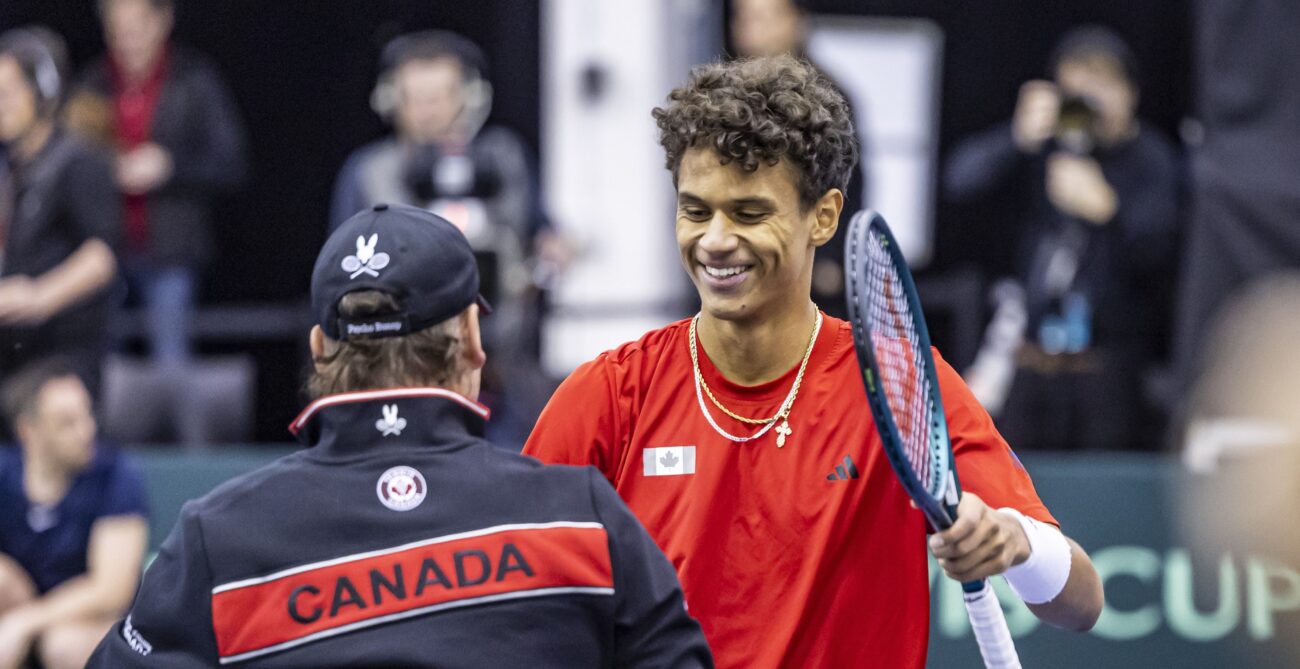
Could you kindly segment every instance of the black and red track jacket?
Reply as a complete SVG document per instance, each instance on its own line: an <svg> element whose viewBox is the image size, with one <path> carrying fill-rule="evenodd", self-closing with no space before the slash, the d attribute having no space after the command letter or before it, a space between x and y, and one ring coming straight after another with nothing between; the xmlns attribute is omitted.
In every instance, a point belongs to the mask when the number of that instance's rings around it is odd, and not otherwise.
<svg viewBox="0 0 1300 669"><path fill-rule="evenodd" d="M130 614L111 629L91 659L89 667L378 667L502 668L519 667L713 667L699 624L688 615L673 567L602 476L590 468L548 466L492 446L481 437L488 410L452 392L434 388L406 388L335 395L315 401L290 427L310 447L231 481L183 508L180 520L146 573Z"/></svg>

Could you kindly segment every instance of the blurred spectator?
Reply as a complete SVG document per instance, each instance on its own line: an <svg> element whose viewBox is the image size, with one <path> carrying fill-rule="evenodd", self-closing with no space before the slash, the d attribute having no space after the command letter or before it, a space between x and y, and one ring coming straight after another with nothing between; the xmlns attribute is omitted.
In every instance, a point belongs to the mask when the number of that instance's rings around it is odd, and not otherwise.
<svg viewBox="0 0 1300 669"><path fill-rule="evenodd" d="M171 42L173 0L99 0L99 10L108 51L104 59L91 65L83 74L81 89L107 101L112 109L112 134L117 153L115 177L125 221L124 269L134 300L145 308L152 359L167 366L185 363L191 354L190 320L196 293L197 274L214 252L210 222L213 199L236 190L247 173L243 127L234 102L215 67L204 57Z"/></svg>
<svg viewBox="0 0 1300 669"><path fill-rule="evenodd" d="M1184 389L1194 383L1205 343L1220 309L1230 304L1234 294L1248 284L1271 274L1300 269L1300 66L1300 40L1294 39L1293 30L1300 22L1300 3L1253 0L1200 0L1196 1L1195 122L1187 125L1191 153L1192 201L1186 257L1180 283L1176 353Z"/></svg>
<svg viewBox="0 0 1300 669"><path fill-rule="evenodd" d="M99 640L131 602L142 567L147 537L146 508L142 476L127 460L96 441L96 427L89 394L71 366L53 359L31 364L10 379L3 389L3 409L17 431L20 449L0 448L0 669L14 669L33 651L47 669L83 667Z"/></svg>
<svg viewBox="0 0 1300 669"><path fill-rule="evenodd" d="M350 155L337 178L331 209L331 229L358 211L381 202L408 204L431 210L456 224L465 233L476 253L483 279L483 292L496 311L485 323L485 337L494 360L484 372L484 402L494 408L491 439L521 446L551 388L541 377L537 361L539 333L539 288L562 261L563 252L541 211L533 168L522 141L509 129L485 124L490 112L492 95L485 56L475 44L460 35L443 31L426 31L397 37L386 46L381 57L382 73L371 100L375 111L394 125L394 134L359 148ZM508 394L501 370L508 369L511 376Z"/></svg>
<svg viewBox="0 0 1300 669"><path fill-rule="evenodd" d="M730 24L730 36L736 55L743 58L774 56L786 54L804 58L808 27L808 20L805 9L794 0L733 0Z"/></svg>
<svg viewBox="0 0 1300 669"><path fill-rule="evenodd" d="M808 60L829 79L854 110L855 124L857 116L857 104L829 74L810 59L807 50L809 18L800 0L733 0L730 24L730 37L736 56L741 58L762 57L786 54ZM812 297L814 302L827 313L842 319L847 317L843 272L844 242L849 218L865 205L865 188L862 166L852 171L846 193L840 229L832 239L817 251L813 267ZM865 129L859 129L860 154L864 164L868 155Z"/></svg>
<svg viewBox="0 0 1300 669"><path fill-rule="evenodd" d="M1153 287L1172 273L1179 168L1170 142L1136 120L1138 97L1135 59L1126 44L1108 28L1086 27L1073 30L1060 41L1050 62L1055 81L1030 81L1022 85L1013 120L961 141L951 154L945 176L947 193L956 201L969 201L1006 188L1020 188L1020 278L1023 282L1024 345L1008 347L1016 370L999 424L1010 442L1024 448L1126 448L1139 446L1133 426L1141 405L1141 376L1152 357L1151 332L1163 311Z"/></svg>
<svg viewBox="0 0 1300 669"><path fill-rule="evenodd" d="M1296 609L1300 583L1291 567L1300 563L1300 533L1280 528L1277 519L1290 517L1300 505L1300 418L1296 398L1300 396L1300 355L1295 347L1300 338L1300 272L1278 273L1237 289L1224 301L1218 317L1204 337L1204 369L1187 396L1187 423L1182 442L1184 463L1195 475L1168 507L1177 510L1171 521L1177 536L1197 553L1214 556L1229 548L1234 555L1269 556L1261 567L1277 610ZM1300 636L1279 627L1276 637L1282 656L1261 663L1255 639L1237 634L1223 640L1236 650L1242 666L1300 666Z"/></svg>
<svg viewBox="0 0 1300 669"><path fill-rule="evenodd" d="M0 140L5 152L0 164L0 380L28 362L55 351L67 356L90 388L97 389L100 363L108 344L106 335L110 309L109 287L118 272L113 249L119 234L120 213L115 207L111 163L61 126L56 117L61 97L63 46L57 37L40 28L21 28L0 35Z"/></svg>

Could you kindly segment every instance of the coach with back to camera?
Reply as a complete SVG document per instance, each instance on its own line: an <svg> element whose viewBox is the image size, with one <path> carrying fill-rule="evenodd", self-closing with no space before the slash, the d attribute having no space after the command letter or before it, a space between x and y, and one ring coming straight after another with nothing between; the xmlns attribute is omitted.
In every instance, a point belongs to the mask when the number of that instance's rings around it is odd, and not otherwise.
<svg viewBox="0 0 1300 669"><path fill-rule="evenodd" d="M132 611L103 639L90 667L359 667L713 667L699 624L688 615L673 568L607 482L590 468L552 467L493 446L481 437L489 411L476 401L484 355L479 334L479 276L468 241L451 223L415 207L379 204L347 220L328 240L313 270L312 303L318 324L310 335L315 368L308 390L316 398L290 426L295 435L311 447L228 483L182 510L181 519L147 573Z"/></svg>

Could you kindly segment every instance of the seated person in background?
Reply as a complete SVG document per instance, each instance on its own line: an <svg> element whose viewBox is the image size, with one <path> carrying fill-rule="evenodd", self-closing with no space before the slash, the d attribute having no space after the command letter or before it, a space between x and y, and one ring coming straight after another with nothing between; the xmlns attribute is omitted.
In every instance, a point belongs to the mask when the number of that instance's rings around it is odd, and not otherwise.
<svg viewBox="0 0 1300 669"><path fill-rule="evenodd" d="M1136 448L1135 412L1141 405L1140 376L1153 357L1153 336L1162 315L1160 283L1172 276L1178 187L1178 163L1171 142L1137 120L1138 90L1133 53L1117 35L1106 28L1088 27L1069 32L1056 47L1051 69L1056 81L1029 81L1022 86L1013 120L959 142L946 165L945 188L955 201L971 201L1010 188L1018 188L1014 201L1024 204L1022 211L1008 213L1004 220L1016 220L1027 325L1023 346L1010 348L1017 368L998 424L1009 441L1021 448ZM1000 403L981 396L987 407Z"/></svg>
<svg viewBox="0 0 1300 669"><path fill-rule="evenodd" d="M110 292L118 269L113 249L121 223L109 160L63 128L57 120L62 76L59 65L63 48L57 37L40 28L17 28L0 35L0 166L0 380L28 362L53 354L67 357L92 391L97 390L100 361L109 344L106 335L111 307Z"/></svg>
<svg viewBox="0 0 1300 669"><path fill-rule="evenodd" d="M69 364L53 359L35 362L8 380L3 389L3 406L18 435L20 449L0 448L0 669L14 669L34 651L47 669L82 667L109 626L129 606L138 581L147 542L145 493L141 474L120 455L96 442L96 425L88 392Z"/></svg>

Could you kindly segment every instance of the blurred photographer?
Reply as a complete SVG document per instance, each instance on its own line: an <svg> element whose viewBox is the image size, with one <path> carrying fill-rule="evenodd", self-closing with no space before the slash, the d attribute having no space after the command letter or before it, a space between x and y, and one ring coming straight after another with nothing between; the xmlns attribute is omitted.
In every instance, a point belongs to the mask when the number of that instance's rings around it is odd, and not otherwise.
<svg viewBox="0 0 1300 669"><path fill-rule="evenodd" d="M336 179L331 207L330 230L354 214L379 202L408 204L432 211L460 227L474 250L483 280L483 293L497 311L484 336L495 361L485 372L485 401L496 413L492 428L508 432L491 434L495 441L520 446L551 389L537 371L539 291L564 261L563 246L549 229L542 212L530 157L519 137L504 127L485 125L491 109L492 93L484 54L472 41L451 32L432 30L399 36L386 46L381 57L382 71L370 102L377 113L393 124L394 134L361 147L351 154ZM511 395L506 395L497 371L511 369Z"/></svg>
<svg viewBox="0 0 1300 669"><path fill-rule="evenodd" d="M945 189L950 198L961 203L1019 188L1012 198L1024 208L1005 217L1017 222L1018 276L1022 291L1005 291L1000 310L1019 311L1022 329L996 348L1006 353L1004 384L985 383L978 377L999 364L977 359L972 386L984 388L986 406L1004 406L999 424L1012 442L1031 448L1137 448L1131 426L1141 402L1139 382L1157 344L1151 333L1167 315L1165 287L1172 273L1179 169L1172 144L1137 120L1138 91L1135 58L1123 40L1107 28L1083 27L1066 34L1050 59L1054 81L1029 81L1022 86L1012 121L959 142L946 164Z"/></svg>

